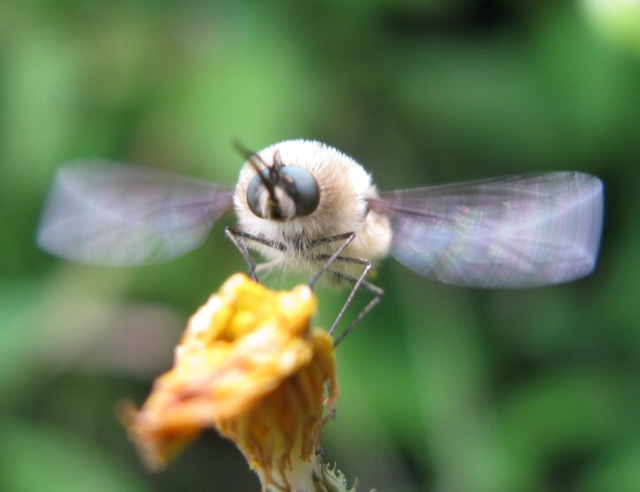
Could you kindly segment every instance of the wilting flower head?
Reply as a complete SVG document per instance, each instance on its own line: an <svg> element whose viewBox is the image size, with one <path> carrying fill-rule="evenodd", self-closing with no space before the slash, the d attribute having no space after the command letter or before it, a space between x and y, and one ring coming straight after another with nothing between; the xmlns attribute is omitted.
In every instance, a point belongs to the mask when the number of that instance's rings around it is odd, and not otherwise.
<svg viewBox="0 0 640 492"><path fill-rule="evenodd" d="M175 351L174 367L156 380L151 394L141 409L125 408L123 418L146 463L153 469L162 468L205 428L211 427L236 443L260 478L264 490L326 490L319 484L330 473L316 458L320 430L333 409L337 396L332 340L323 330L310 330L309 322L316 309L317 301L310 288L304 284L289 291L273 292L239 273L228 279L216 294L192 316L180 344ZM338 481L344 485L342 477L338 474Z"/></svg>

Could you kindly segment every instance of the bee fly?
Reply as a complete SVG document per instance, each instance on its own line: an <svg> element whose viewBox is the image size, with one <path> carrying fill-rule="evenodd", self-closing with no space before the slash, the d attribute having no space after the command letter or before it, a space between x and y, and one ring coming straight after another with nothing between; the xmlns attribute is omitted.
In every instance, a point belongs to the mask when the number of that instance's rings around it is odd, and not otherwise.
<svg viewBox="0 0 640 492"><path fill-rule="evenodd" d="M373 294L373 299L336 340L337 344L379 301L383 291L366 280L373 263L389 255L418 274L450 284L472 287L505 288L533 287L570 281L587 275L595 268L603 219L603 184L598 178L574 171L533 173L378 193L370 175L360 164L336 149L315 141L293 140L278 143L256 153L244 151L246 160L234 189L149 169L108 162L84 161L67 164L58 171L38 232L38 244L51 253L73 261L105 265L133 265L167 260L200 246L219 217L234 209L238 227L226 229L226 234L242 254L254 279L261 268L283 268L310 273L312 287L322 275L354 285L330 332L334 331L357 291L362 288ZM255 250L268 261L258 266L248 250Z"/></svg>

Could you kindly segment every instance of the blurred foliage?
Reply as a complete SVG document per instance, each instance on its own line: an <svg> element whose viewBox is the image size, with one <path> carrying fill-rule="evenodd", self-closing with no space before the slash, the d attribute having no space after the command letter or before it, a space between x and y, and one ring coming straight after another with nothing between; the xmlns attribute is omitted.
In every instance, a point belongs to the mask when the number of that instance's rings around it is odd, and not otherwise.
<svg viewBox="0 0 640 492"><path fill-rule="evenodd" d="M640 491L640 260L640 172L640 97L639 2L466 0L339 2L164 1L26 0L4 4L0 22L0 321L0 489L4 491L257 490L259 484L233 446L214 435L207 436L161 475L145 473L115 416L116 403L127 398L142 402L153 377L169 367L172 349L187 318L228 275L245 267L217 225L205 247L168 264L113 270L65 264L36 249L33 239L45 194L55 169L66 160L94 156L150 165L232 185L242 162L230 143L236 138L255 150L284 139L300 137L322 140L355 157L372 171L381 189L536 170L575 169L599 175L606 183L606 223L600 263L593 276L572 284L525 291L473 291L429 283L389 260L380 266L376 282L387 291L382 304L337 350L342 394L336 419L325 428L324 451L350 478L359 477L362 490L515 491ZM322 291L320 324L326 326L339 307L341 295Z"/></svg>

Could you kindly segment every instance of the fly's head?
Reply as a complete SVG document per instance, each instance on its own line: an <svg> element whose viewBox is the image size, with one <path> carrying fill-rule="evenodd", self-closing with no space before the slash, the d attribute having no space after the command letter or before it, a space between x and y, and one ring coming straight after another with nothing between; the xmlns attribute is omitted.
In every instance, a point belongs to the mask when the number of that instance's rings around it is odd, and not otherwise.
<svg viewBox="0 0 640 492"><path fill-rule="evenodd" d="M287 165L281 160L280 153L276 150L273 155L272 162L266 162L259 154L249 153L247 157L247 163L255 170L255 175L250 180L246 189L246 202L251 212L257 217L282 222L290 221L298 217L308 216L316 210L320 201L320 189L318 183L312 174L307 170L297 166Z"/></svg>

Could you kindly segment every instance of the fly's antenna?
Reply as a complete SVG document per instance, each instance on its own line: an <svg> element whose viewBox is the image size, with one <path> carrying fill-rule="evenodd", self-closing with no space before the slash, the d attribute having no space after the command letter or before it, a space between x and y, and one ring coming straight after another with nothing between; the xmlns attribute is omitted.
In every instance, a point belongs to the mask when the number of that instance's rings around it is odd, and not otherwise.
<svg viewBox="0 0 640 492"><path fill-rule="evenodd" d="M263 164L266 168L270 168L269 164L265 162L257 152L251 150L246 147L239 141L235 140L233 144L236 149L254 169L257 174L261 175L262 170L256 160ZM263 183L267 184L263 178Z"/></svg>
<svg viewBox="0 0 640 492"><path fill-rule="evenodd" d="M269 194L270 200L277 204L274 188L277 181L277 170L276 165L270 165L262 159L262 157L256 152L252 151L236 140L234 142L234 146L256 172ZM261 168L258 162L262 164L264 168L269 170L269 178L262 173L263 168ZM281 167L280 163L277 167Z"/></svg>

